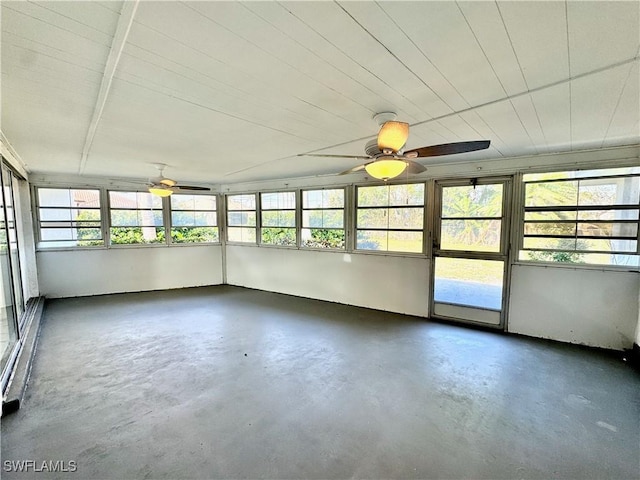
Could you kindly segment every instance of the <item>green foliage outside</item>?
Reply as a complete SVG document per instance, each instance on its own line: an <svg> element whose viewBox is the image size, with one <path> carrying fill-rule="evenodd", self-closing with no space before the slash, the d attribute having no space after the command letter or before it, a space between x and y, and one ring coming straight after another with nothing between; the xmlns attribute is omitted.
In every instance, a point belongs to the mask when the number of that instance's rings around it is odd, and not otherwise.
<svg viewBox="0 0 640 480"><path fill-rule="evenodd" d="M307 239L302 241L303 247L316 248L343 249L345 245L345 235L344 230L336 229L322 229L318 228L314 229L310 229L311 239Z"/></svg>
<svg viewBox="0 0 640 480"><path fill-rule="evenodd" d="M296 232L295 228L266 227L261 229L262 241L263 244L286 246L296 246Z"/></svg>
<svg viewBox="0 0 640 480"><path fill-rule="evenodd" d="M110 238L111 244L118 245L141 244L150 244L161 243L165 241L165 227L111 227L110 232ZM99 212L94 210L83 210L77 216L76 221L81 222L82 227L97 227L95 228L77 228L77 246L99 246L104 245L101 235ZM172 242L177 243L191 243L218 242L218 227L173 227L171 232Z"/></svg>
<svg viewBox="0 0 640 480"><path fill-rule="evenodd" d="M173 227L171 231L172 243L195 243L214 242L218 242L218 231L217 227Z"/></svg>
<svg viewBox="0 0 640 480"><path fill-rule="evenodd" d="M112 227L110 231L111 244L147 244L160 243L165 241L165 233L164 228L160 227ZM155 229L155 237L149 238L148 231ZM143 230L143 229L147 230L147 236Z"/></svg>
<svg viewBox="0 0 640 480"><path fill-rule="evenodd" d="M91 246L100 246L104 245L104 241L102 239L100 224L100 212L96 210L82 210L77 215L76 220L79 224L85 227L95 227L93 228L77 228L77 240L78 246L84 247Z"/></svg>
<svg viewBox="0 0 640 480"><path fill-rule="evenodd" d="M526 184L525 206L548 206L562 208L563 205L578 205L578 190L579 186L577 181L538 183ZM528 260L535 261L565 263L582 263L584 255L575 250L587 249L587 245L572 238L543 238L531 239L539 244L541 248L555 249L559 251L531 250L525 252ZM525 233L531 233L539 235L575 235L575 212L558 210L547 212L527 212L525 219L529 221L552 221L548 223L542 223L525 224ZM553 223L554 220L559 221L568 221L572 223ZM594 192L585 192L588 196ZM553 174L548 174L553 178Z"/></svg>
<svg viewBox="0 0 640 480"><path fill-rule="evenodd" d="M575 252L566 252L544 251L527 251L528 260L535 261L569 263L582 263L582 259L583 255L579 253Z"/></svg>

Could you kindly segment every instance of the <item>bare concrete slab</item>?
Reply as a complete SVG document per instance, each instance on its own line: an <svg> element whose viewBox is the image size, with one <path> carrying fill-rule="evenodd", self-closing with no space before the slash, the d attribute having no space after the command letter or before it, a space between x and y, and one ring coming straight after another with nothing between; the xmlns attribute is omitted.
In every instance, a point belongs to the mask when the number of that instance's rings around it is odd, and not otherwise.
<svg viewBox="0 0 640 480"><path fill-rule="evenodd" d="M597 351L429 322L423 319L233 287L224 286L162 292L141 293L49 301L30 383L22 408L2 421L2 478L80 478L84 479L207 478L542 478L638 478L640 471L640 376L621 361ZM12 472L26 459L35 463L28 473ZM39 472L45 466L76 471Z"/></svg>

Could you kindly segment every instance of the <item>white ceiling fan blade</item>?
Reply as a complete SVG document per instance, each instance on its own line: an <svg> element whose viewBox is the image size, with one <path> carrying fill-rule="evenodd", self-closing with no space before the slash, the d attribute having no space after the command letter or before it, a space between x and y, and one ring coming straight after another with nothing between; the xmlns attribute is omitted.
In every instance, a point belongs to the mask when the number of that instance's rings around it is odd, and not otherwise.
<svg viewBox="0 0 640 480"><path fill-rule="evenodd" d="M357 172L365 169L365 164L362 164L340 173L338 174L340 175L344 175Z"/></svg>
<svg viewBox="0 0 640 480"><path fill-rule="evenodd" d="M346 158L351 159L370 160L370 158L364 156L346 155L324 154L299 154L296 156L309 156L327 158Z"/></svg>
<svg viewBox="0 0 640 480"><path fill-rule="evenodd" d="M406 171L410 174L416 174L421 173L427 170L428 169L419 163L409 159L404 159L407 164L407 169Z"/></svg>

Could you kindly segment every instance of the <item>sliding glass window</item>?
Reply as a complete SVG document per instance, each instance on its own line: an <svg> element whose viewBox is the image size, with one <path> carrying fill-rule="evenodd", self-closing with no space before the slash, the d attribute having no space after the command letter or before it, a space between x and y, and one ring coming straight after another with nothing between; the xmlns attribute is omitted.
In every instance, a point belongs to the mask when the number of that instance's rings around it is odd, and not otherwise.
<svg viewBox="0 0 640 480"><path fill-rule="evenodd" d="M110 223L110 241L111 245L150 244L165 242L165 230L163 218L162 198L146 192L118 191L109 191Z"/></svg>
<svg viewBox="0 0 640 480"><path fill-rule="evenodd" d="M296 193L292 191L286 192L261 193L261 243L267 245L290 246L296 246Z"/></svg>
<svg viewBox="0 0 640 480"><path fill-rule="evenodd" d="M302 190L302 215L301 246L309 248L334 249L345 249L345 188L338 189L310 190Z"/></svg>
<svg viewBox="0 0 640 480"><path fill-rule="evenodd" d="M172 243L214 243L219 242L219 238L217 222L216 195L196 195L174 194L170 196L171 210L171 239Z"/></svg>
<svg viewBox="0 0 640 480"><path fill-rule="evenodd" d="M256 194L241 194L239 195L226 195L227 219L227 241L231 242L256 244Z"/></svg>
<svg viewBox="0 0 640 480"><path fill-rule="evenodd" d="M365 187L357 187L356 249L395 252L422 253L424 249L423 243L425 185L421 182L412 184L388 185Z"/></svg>
<svg viewBox="0 0 640 480"><path fill-rule="evenodd" d="M36 192L39 229L39 235L38 248L91 247L104 245L101 227L100 192L96 189L44 188L37 188Z"/></svg>
<svg viewBox="0 0 640 480"><path fill-rule="evenodd" d="M629 167L597 170L567 171L524 175L524 207L521 237L520 260L544 262L598 264L640 267L638 237L640 223L640 167Z"/></svg>
<svg viewBox="0 0 640 480"><path fill-rule="evenodd" d="M2 191L0 195L0 349L2 377L2 389L4 389L10 373L10 359L15 357L20 337L20 332L24 325L24 301L21 277L21 264L19 251L14 193L17 189L18 179L12 171L2 162L1 177Z"/></svg>

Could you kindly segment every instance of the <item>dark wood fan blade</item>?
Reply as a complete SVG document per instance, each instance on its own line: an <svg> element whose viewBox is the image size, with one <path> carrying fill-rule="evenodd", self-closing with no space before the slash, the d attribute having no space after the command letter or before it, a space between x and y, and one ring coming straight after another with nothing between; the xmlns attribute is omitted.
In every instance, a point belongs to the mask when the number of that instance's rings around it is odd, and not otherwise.
<svg viewBox="0 0 640 480"><path fill-rule="evenodd" d="M371 158L362 156L343 155L323 154L299 154L296 156L311 156L315 157L334 158L340 158L355 159L368 160Z"/></svg>
<svg viewBox="0 0 640 480"><path fill-rule="evenodd" d="M203 191L210 191L211 189L212 188L197 186L177 185L173 188L177 188L179 190Z"/></svg>
<svg viewBox="0 0 640 480"><path fill-rule="evenodd" d="M344 175L357 172L364 169L365 168L365 164L362 164L342 172L338 175Z"/></svg>
<svg viewBox="0 0 640 480"><path fill-rule="evenodd" d="M418 158L439 156L457 154L486 149L490 146L490 140L483 140L481 141L457 142L453 143L443 144L424 147L404 152L404 155L413 158ZM417 156L413 156L417 153Z"/></svg>
<svg viewBox="0 0 640 480"><path fill-rule="evenodd" d="M417 162L410 160L405 160L407 164L407 172L410 174L416 174L421 173L427 170L424 166Z"/></svg>

